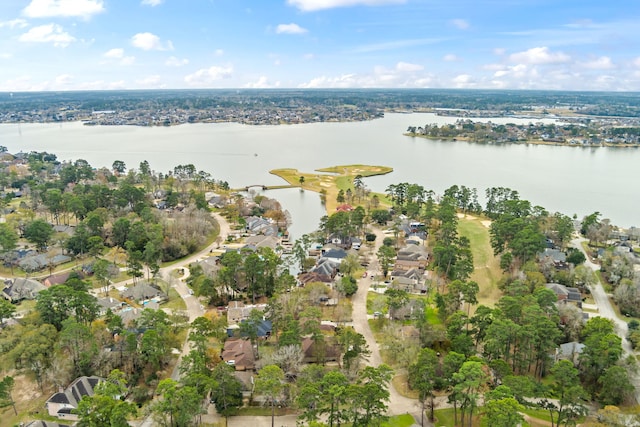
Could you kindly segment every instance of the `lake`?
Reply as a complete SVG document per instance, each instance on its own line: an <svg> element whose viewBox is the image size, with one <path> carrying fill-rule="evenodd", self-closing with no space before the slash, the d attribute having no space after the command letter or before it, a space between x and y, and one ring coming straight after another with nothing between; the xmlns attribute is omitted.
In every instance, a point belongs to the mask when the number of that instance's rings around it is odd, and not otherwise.
<svg viewBox="0 0 640 427"><path fill-rule="evenodd" d="M114 160L122 160L131 168L137 168L141 161L147 160L155 171L167 172L177 165L190 163L235 187L257 184L264 185L283 184L279 178L268 173L270 169L291 167L310 172L318 168L354 163L391 166L395 172L384 176L368 178L364 182L371 190L384 192L388 185L401 182L417 183L440 194L453 184L477 188L482 195L485 188L496 186L509 187L518 191L522 197L553 212L557 211L580 218L597 210L616 225L627 227L640 224L640 150L633 148L592 148L537 145L485 145L463 142L429 140L404 136L407 127L456 122L457 118L415 113L411 114L388 114L382 119L366 122L344 123L321 123L281 126L250 126L231 123L215 124L192 124L169 127L113 127L85 126L78 122L58 124L0 124L0 143L14 153L21 151L47 151L57 154L60 160L85 159L95 167L110 166ZM278 199L294 218L291 232L294 239L317 228L319 218L324 212L316 193L291 189L269 191L268 196ZM493 123L530 123L530 119L494 118Z"/></svg>

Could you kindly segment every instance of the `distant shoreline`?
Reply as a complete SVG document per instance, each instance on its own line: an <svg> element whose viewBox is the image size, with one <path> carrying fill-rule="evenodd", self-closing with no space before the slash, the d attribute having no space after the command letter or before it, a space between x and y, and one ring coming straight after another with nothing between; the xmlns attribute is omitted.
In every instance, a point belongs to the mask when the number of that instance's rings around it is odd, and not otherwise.
<svg viewBox="0 0 640 427"><path fill-rule="evenodd" d="M548 141L536 139L498 142L496 141L489 141L485 142L481 141L476 141L469 137L463 137L465 136L446 138L448 137L441 137L435 138L424 135L408 133L403 133L404 136L419 138L436 141L467 142L482 145L537 145L558 146L571 147L594 148L608 147L609 148L640 148L640 146L636 144L615 144L606 142L595 144L574 144L566 142Z"/></svg>

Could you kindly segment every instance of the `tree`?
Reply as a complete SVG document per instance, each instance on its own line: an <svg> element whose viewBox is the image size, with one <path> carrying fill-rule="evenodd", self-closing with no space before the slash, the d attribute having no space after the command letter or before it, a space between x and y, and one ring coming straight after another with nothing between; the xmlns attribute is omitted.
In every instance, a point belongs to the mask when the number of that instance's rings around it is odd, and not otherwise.
<svg viewBox="0 0 640 427"><path fill-rule="evenodd" d="M438 364L438 358L435 351L424 347L421 351L416 362L409 367L409 384L411 388L418 391L418 398L421 404L421 426L424 426L424 412L427 405L427 398L429 398L429 409L430 407L429 421L434 421L434 392L436 381L436 368Z"/></svg>
<svg viewBox="0 0 640 427"><path fill-rule="evenodd" d="M7 255L15 250L18 239L18 235L14 229L8 223L4 222L0 224L0 246L3 254L7 257ZM9 259L11 266L11 270L13 275L13 260Z"/></svg>
<svg viewBox="0 0 640 427"><path fill-rule="evenodd" d="M233 414L238 408L242 406L242 385L238 379L233 375L234 368L224 363L218 363L212 372L211 397L218 413L226 417Z"/></svg>
<svg viewBox="0 0 640 427"><path fill-rule="evenodd" d="M27 240L37 246L38 251L42 252L46 250L48 244L54 232L53 227L45 221L41 219L36 219L27 224L24 230L24 235Z"/></svg>
<svg viewBox="0 0 640 427"><path fill-rule="evenodd" d="M163 426L170 427L187 427L191 425L191 420L203 411L201 404L202 398L195 388L187 386L180 386L180 384L170 378L160 381L156 389L156 393L160 398L151 405L151 411L155 420Z"/></svg>
<svg viewBox="0 0 640 427"><path fill-rule="evenodd" d="M396 255L396 253L393 247L383 245L378 249L377 256L381 266L383 275L386 279L390 267Z"/></svg>
<svg viewBox="0 0 640 427"><path fill-rule="evenodd" d="M125 427L129 426L127 418L135 415L137 411L135 405L122 399L127 393L127 383L123 372L116 369L111 372L106 380L98 384L95 388L93 396L83 396L77 408L74 412L79 416L80 420L78 424L79 427L101 427L105 426L114 427Z"/></svg>
<svg viewBox="0 0 640 427"><path fill-rule="evenodd" d="M18 415L14 400L11 393L12 393L15 383L14 378L10 376L5 376L0 382L0 408L3 408L9 406L13 408L15 415Z"/></svg>
<svg viewBox="0 0 640 427"><path fill-rule="evenodd" d="M521 425L525 418L521 415L521 411L525 408L514 397L505 397L500 399L493 399L486 402L484 407L485 411L485 417L484 422L487 427L516 427Z"/></svg>
<svg viewBox="0 0 640 427"><path fill-rule="evenodd" d="M468 425L472 425L473 410L477 407L477 403L480 396L479 392L481 388L487 380L487 376L483 369L482 363L475 361L465 361L459 369L453 376L454 385L453 390L454 395L460 404L461 416L461 424L464 425L465 413L468 413Z"/></svg>
<svg viewBox="0 0 640 427"><path fill-rule="evenodd" d="M545 399L539 400L539 405L544 409L549 410L552 427L559 426L563 423L567 426L570 422L574 422L578 417L585 414L587 409L583 402L589 397L580 384L579 373L571 361L565 360L559 360L550 371L553 375L554 381L550 388L551 395L555 400ZM554 413L558 414L554 421Z"/></svg>
<svg viewBox="0 0 640 427"><path fill-rule="evenodd" d="M5 319L7 319L11 318L16 311L16 307L10 302L7 300L1 297L0 302L0 325L3 324Z"/></svg>
<svg viewBox="0 0 640 427"><path fill-rule="evenodd" d="M352 384L347 393L349 397L347 405L351 408L352 416L352 426L366 426L377 425L386 418L386 414L388 409L387 404L390 395L389 390L389 384L392 377L393 371L389 366L382 364L376 368L369 366L365 367L359 375L358 379L355 384Z"/></svg>
<svg viewBox="0 0 640 427"><path fill-rule="evenodd" d="M633 396L634 387L630 382L628 373L624 367L615 365L610 367L598 378L598 382L601 388L597 399L604 405L620 405L628 399Z"/></svg>
<svg viewBox="0 0 640 427"><path fill-rule="evenodd" d="M112 170L118 174L122 174L127 170L125 162L120 160L115 160L112 165Z"/></svg>
<svg viewBox="0 0 640 427"><path fill-rule="evenodd" d="M284 389L284 372L277 365L267 365L260 370L255 380L255 392L260 395L263 395L267 400L271 407L272 411L271 417L272 419L271 425L274 427L275 417L275 403L279 400Z"/></svg>

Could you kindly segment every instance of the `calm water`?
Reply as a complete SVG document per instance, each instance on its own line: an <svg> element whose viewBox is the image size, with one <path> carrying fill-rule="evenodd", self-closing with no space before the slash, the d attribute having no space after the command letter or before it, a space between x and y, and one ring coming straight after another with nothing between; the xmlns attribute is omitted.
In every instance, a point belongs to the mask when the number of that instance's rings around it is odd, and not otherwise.
<svg viewBox="0 0 640 427"><path fill-rule="evenodd" d="M136 168L142 160L148 160L153 170L167 172L177 165L190 163L235 187L256 184L282 184L281 180L267 171L276 168L292 167L305 171L336 165L359 163L394 167L394 172L385 176L369 178L365 182L373 191L383 191L390 184L402 182L417 183L440 194L453 184L475 187L482 193L486 187L503 186L518 190L522 197L549 210L582 216L597 211L617 225L626 227L640 224L640 149L558 147L535 145L513 145L499 146L427 140L402 136L408 126L454 122L455 118L440 117L430 114L389 114L383 119L369 122L347 123L324 123L287 126L247 126L236 124L193 124L166 128L120 127L88 127L80 123L0 125L0 143L12 152L37 150L56 153L59 159L87 159L94 167L110 166L114 160L123 160L129 167ZM317 228L319 217L324 213L317 194L294 189L273 191L268 195L279 200L293 217L292 233L294 237ZM492 119L493 122L511 122L530 123L526 119Z"/></svg>

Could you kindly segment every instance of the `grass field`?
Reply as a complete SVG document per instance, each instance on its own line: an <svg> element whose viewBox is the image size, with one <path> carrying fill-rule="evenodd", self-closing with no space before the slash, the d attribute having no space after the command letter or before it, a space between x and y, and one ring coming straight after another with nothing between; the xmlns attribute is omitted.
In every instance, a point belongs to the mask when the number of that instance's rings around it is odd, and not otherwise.
<svg viewBox="0 0 640 427"><path fill-rule="evenodd" d="M478 303L491 307L493 307L501 295L501 291L498 289L497 284L502 274L499 264L499 259L493 255L493 249L491 249L488 223L476 217L467 215L459 218L458 227L459 234L468 238L470 243L474 261L474 270L470 279L478 283L480 290L478 294Z"/></svg>
<svg viewBox="0 0 640 427"><path fill-rule="evenodd" d="M302 172L296 169L291 168L277 169L271 170L270 173L278 176L293 186L298 186L303 190L308 190L320 193L324 191L326 195L325 202L327 213L334 213L338 204L336 200L339 190L353 189L353 180L358 174L363 177L387 174L393 171L391 167L380 166L358 165L345 165L319 169L314 173ZM304 178L302 185L300 182L301 177Z"/></svg>

